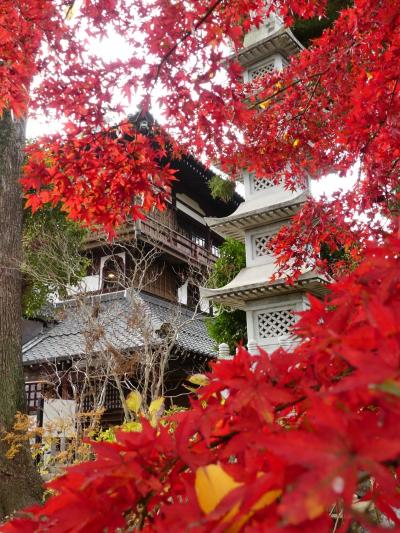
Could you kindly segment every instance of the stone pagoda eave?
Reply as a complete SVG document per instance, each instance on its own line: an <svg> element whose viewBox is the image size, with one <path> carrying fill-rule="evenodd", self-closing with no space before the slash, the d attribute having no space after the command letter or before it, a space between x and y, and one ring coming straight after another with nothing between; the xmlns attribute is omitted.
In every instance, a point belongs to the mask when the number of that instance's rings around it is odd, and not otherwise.
<svg viewBox="0 0 400 533"><path fill-rule="evenodd" d="M305 192L295 193L288 193L288 191L282 191L281 195L272 194L267 196L264 194L257 195L250 200L243 202L233 214L223 218L209 217L205 218L207 225L217 233L225 238L234 238L244 242L244 231L265 224L269 224L290 218L297 213L307 199L307 195Z"/></svg>
<svg viewBox="0 0 400 533"><path fill-rule="evenodd" d="M311 270L302 273L293 285L289 285L282 279L278 279L274 281L269 281L276 268L274 264L269 264L244 268L239 273L232 281L222 288L215 289L201 288L201 297L206 298L214 302L235 308L244 309L247 302L295 292L302 290L318 297L322 297L327 293L329 281L326 277L322 276Z"/></svg>
<svg viewBox="0 0 400 533"><path fill-rule="evenodd" d="M289 28L281 27L255 43L240 50L236 56L239 61L243 66L248 67L258 62L264 58L276 54L281 54L288 62L290 57L298 53L304 48Z"/></svg>

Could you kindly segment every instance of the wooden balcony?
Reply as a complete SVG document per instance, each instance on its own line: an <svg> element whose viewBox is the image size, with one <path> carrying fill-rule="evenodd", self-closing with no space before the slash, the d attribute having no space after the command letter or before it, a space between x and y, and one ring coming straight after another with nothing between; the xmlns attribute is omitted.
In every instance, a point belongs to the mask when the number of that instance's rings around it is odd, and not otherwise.
<svg viewBox="0 0 400 533"><path fill-rule="evenodd" d="M209 265L215 262L217 258L212 251L211 246L207 247L206 240L199 237L191 236L169 226L151 216L150 216L140 222L140 230L143 238L161 247L167 252L180 259L184 259L188 262L195 262L205 265Z"/></svg>
<svg viewBox="0 0 400 533"><path fill-rule="evenodd" d="M145 241L158 247L178 259L189 263L192 262L203 265L209 265L214 263L217 258L215 247L203 236L198 235L192 230L187 230L178 223L176 212L171 207L163 211L154 211L143 220L138 222L130 222L118 230L116 241L133 241L137 238ZM92 233L88 237L85 243L85 250L93 249L99 246L104 245L107 240L105 235L100 233Z"/></svg>

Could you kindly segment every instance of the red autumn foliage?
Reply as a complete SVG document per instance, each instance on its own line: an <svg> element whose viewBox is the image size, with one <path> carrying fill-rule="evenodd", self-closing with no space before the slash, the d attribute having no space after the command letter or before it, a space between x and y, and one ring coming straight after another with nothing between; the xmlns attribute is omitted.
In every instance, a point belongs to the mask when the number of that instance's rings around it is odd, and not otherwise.
<svg viewBox="0 0 400 533"><path fill-rule="evenodd" d="M149 138L143 135L134 133L131 123L122 123L119 128L110 128L99 133L92 133L69 139L52 141L48 138L43 138L27 148L28 161L25 167L26 176L21 181L27 190L34 189L39 185L42 189L40 196L29 195L26 205L34 211L45 202L50 201L62 204L64 210L73 213L82 220L90 221L92 228L101 216L101 225L111 236L117 227L123 224L130 215L135 219L144 217L142 212L154 206L160 210L165 206L164 201L170 194L168 185L174 178L175 171L166 164L160 166L159 161L166 156L165 137L160 135ZM81 176L73 181L70 176ZM115 209L116 202L119 207Z"/></svg>
<svg viewBox="0 0 400 533"><path fill-rule="evenodd" d="M324 202L310 201L276 242L284 266L290 259L295 268L317 261L322 243L333 249L339 244L363 262L352 274L333 286L329 302L313 301L296 327L303 341L293 353L253 356L241 349L235 359L214 364L209 386L202 388L190 411L176 416L176 431L145 425L142 433L121 433L117 444L93 444L97 460L73 468L51 485L58 494L2 528L6 531L114 531L132 521L146 531L282 531L326 531L335 526L345 532L352 522L376 531L373 518L382 512L400 530L395 509L400 508L399 495L400 300L399 235L394 215L398 209L400 32L400 0L356 0L310 49L299 54L283 72L265 76L254 89L243 85L238 60L226 58L226 46L231 40L237 52L249 27L260 24L267 11L280 11L288 23L295 16L324 15L325 0L272 0L268 8L263 0L197 0L190 2L105 0L84 1L76 18L69 20L72 1L33 0L15 2L0 0L0 110L10 109L18 116L25 114L29 104L32 113L48 113L68 123L64 131L31 144L23 181L32 209L46 202L62 203L72 218L111 230L142 211L134 199L143 199L143 210L162 205L174 174L160 163L165 153L166 139L158 132L153 143L121 123L122 131L105 125L108 112L123 118L125 110L114 94L144 95L143 108L160 103L168 132L177 140L167 146L175 156L186 149L219 161L234 176L244 167L293 187L331 171L344 175L357 163L361 174L352 191ZM142 47L124 59L108 60L90 49L87 38L105 37L111 28L135 51L139 33ZM209 472L212 464L232 489L206 506L199 480L202 472ZM379 214L391 222L392 235L375 245L383 235ZM356 500L369 502L367 506L354 505Z"/></svg>
<svg viewBox="0 0 400 533"><path fill-rule="evenodd" d="M65 129L30 146L34 162L25 167L24 187L34 209L46 202L61 202L71 217L88 225L105 227L109 231L131 216L139 216L142 194L146 197L143 209L163 204L172 175L162 167L157 143L151 145L139 137L129 150L99 133L108 130L106 116L123 122L127 114L127 98L142 98L142 109L160 106L164 130L176 140L169 139L171 155L178 156L182 149L218 162L233 176L245 168L276 180L283 179L290 188L331 171L344 176L357 164L361 175L351 191L332 201L325 200L323 210L311 200L299 217L299 225L306 221L308 229L281 232L279 249L285 266L288 253L294 258L296 267L311 258L317 261L322 243L344 242L345 249L354 251L355 242L360 252L368 238L380 236L381 226L375 215L391 216L398 183L399 148L400 0L355 0L354 6L344 9L335 24L280 72L268 74L250 87L242 83L241 68L236 56L250 27L261 25L267 13L280 13L288 24L296 17L324 16L326 0L229 0L197 0L190 2L99 0L33 0L18 3L2 0L0 14L2 51L0 109L11 108L17 114L24 114L29 104L30 113L61 119ZM101 51L101 39L109 37L121 43L121 53L111 60ZM77 147L88 140L83 162L77 162ZM358 219L356 231L350 233L349 215ZM104 181L99 179L99 161L101 156ZM311 222L311 212L318 215L320 223ZM236 51L230 57L228 46ZM263 110L256 104L264 101Z"/></svg>
<svg viewBox="0 0 400 533"><path fill-rule="evenodd" d="M118 443L93 443L96 460L69 469L67 473L49 484L57 493L45 505L28 509L25 518L15 519L3 528L3 532L56 531L115 531L133 519L145 531L239 531L241 525L245 531L330 531L337 516L341 531L346 531L350 524L358 523L373 531L379 529L372 521L380 512L393 521L395 530L400 530L400 521L394 509L400 507L399 479L400 437L398 429L400 410L400 270L399 266L400 236L399 231L382 245L369 245L365 261L349 276L332 286L332 293L324 303L312 298L310 309L302 313L296 331L303 340L292 354L280 349L270 357L263 353L252 357L242 348L232 360L215 363L209 376L209 384L200 389L191 410L174 416L177 426L174 432L162 426L155 429L145 422L142 433L119 433ZM208 511L204 511L204 499L212 497L203 493L198 476L200 470L218 464L237 484ZM354 503L368 501L370 512L364 512Z"/></svg>

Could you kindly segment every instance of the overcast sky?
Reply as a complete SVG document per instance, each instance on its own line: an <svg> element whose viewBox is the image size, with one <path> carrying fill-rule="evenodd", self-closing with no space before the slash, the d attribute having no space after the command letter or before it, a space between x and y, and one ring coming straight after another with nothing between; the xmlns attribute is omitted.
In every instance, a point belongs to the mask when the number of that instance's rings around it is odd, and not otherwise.
<svg viewBox="0 0 400 533"><path fill-rule="evenodd" d="M119 58L123 59L133 52L126 44L120 36L116 35L112 35L99 41L93 42L92 51L106 60L111 61ZM353 172L350 176L341 179L336 175L331 174L317 181L313 181L311 185L311 192L314 197L318 198L324 194L328 196L339 189L348 190L353 186L357 178L357 173ZM41 117L38 119L29 119L27 126L27 138L31 139L39 137L45 134L53 133L62 128L62 123L49 120L45 117ZM131 105L127 105L127 101L123 101L128 114L136 112L139 101L132 101ZM156 105L152 111L157 120L162 124L163 120L159 110ZM242 196L244 193L243 186L239 183L237 186L238 191ZM141 94L136 98L141 100Z"/></svg>

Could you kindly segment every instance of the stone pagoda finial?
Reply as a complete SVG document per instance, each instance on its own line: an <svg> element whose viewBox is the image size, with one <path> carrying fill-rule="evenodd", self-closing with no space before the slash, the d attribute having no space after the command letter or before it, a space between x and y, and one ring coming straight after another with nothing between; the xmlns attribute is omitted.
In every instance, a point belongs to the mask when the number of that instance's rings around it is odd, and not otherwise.
<svg viewBox="0 0 400 533"><path fill-rule="evenodd" d="M229 346L229 345L225 343L221 343L220 345L219 343L218 356L221 359L226 359L231 357Z"/></svg>

